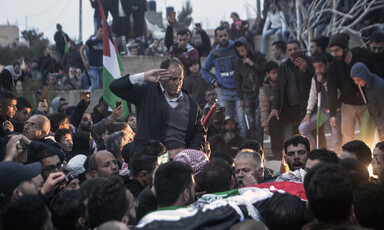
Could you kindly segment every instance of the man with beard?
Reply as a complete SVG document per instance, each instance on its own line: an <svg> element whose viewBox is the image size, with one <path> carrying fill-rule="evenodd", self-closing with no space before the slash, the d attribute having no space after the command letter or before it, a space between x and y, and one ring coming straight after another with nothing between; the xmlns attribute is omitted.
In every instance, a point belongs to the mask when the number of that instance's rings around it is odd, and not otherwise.
<svg viewBox="0 0 384 230"><path fill-rule="evenodd" d="M371 54L373 65L372 63L373 68L372 72L384 79L384 64L383 66L384 60L384 33L379 31L375 31L377 32L372 33L370 40L369 46Z"/></svg>
<svg viewBox="0 0 384 230"><path fill-rule="evenodd" d="M329 62L330 62L333 60L333 56L329 53L326 52L326 49L328 46L330 38L323 36L316 39L311 40L309 50L312 57L313 57L320 54L324 54L326 55Z"/></svg>
<svg viewBox="0 0 384 230"><path fill-rule="evenodd" d="M233 159L235 157L239 149L240 145L244 143L245 142L244 138L237 134L236 131L236 127L235 120L232 118L228 117L227 116L223 122L222 128L222 132L210 138L209 140L212 152L216 152L214 151L219 150L229 152Z"/></svg>
<svg viewBox="0 0 384 230"><path fill-rule="evenodd" d="M328 66L328 81L327 85L328 89L328 97L330 113L330 123L332 128L336 128L336 115L339 104L338 95L340 91L341 109L341 130L343 138L343 144L354 139L354 133L356 121L357 119L359 121L359 125L361 126L367 106L361 91L350 76L351 69L354 64L360 61L370 67L369 58L369 54L367 50L358 47L351 49L348 48L349 39L349 35L342 33L332 35L330 42L329 47L334 59Z"/></svg>
<svg viewBox="0 0 384 230"><path fill-rule="evenodd" d="M240 98L237 94L236 87L236 80L234 67L238 57L235 50L233 41L229 40L227 30L223 27L219 27L215 29L215 36L218 42L217 47L211 51L204 64L201 70L201 74L205 81L212 85L216 88L220 88L220 105L226 108L225 115L234 118L235 116L240 129L240 135L245 138L246 136L246 127L243 110L240 102ZM210 71L214 66L216 73L214 76Z"/></svg>
<svg viewBox="0 0 384 230"><path fill-rule="evenodd" d="M373 173L373 174L378 176L378 179L381 184L384 184L384 141L377 143L373 151L372 165Z"/></svg>
<svg viewBox="0 0 384 230"><path fill-rule="evenodd" d="M299 135L296 135L292 137L285 141L284 146L284 157L285 161L288 165L290 171L294 171L300 169L304 169L306 164L307 158L307 154L310 150L310 144L309 139L303 136Z"/></svg>
<svg viewBox="0 0 384 230"><path fill-rule="evenodd" d="M79 130L92 132L93 125L93 121L91 115L88 113L84 113L84 114L82 118L80 123L78 131Z"/></svg>
<svg viewBox="0 0 384 230"><path fill-rule="evenodd" d="M71 66L72 67L83 69L84 68L83 65L79 50L76 49L76 45L74 41L69 41L68 44L68 52L65 53L63 57L63 63L65 72L68 72Z"/></svg>
<svg viewBox="0 0 384 230"><path fill-rule="evenodd" d="M101 177L108 178L114 175L118 175L118 166L117 161L113 154L105 150L94 153L90 158L89 161L89 167L91 172L91 176L94 177Z"/></svg>
<svg viewBox="0 0 384 230"><path fill-rule="evenodd" d="M288 58L286 54L286 43L282 40L277 41L273 42L272 47L272 52L274 59L280 63L278 64L280 64L286 61Z"/></svg>
<svg viewBox="0 0 384 230"><path fill-rule="evenodd" d="M5 91L0 91L0 123L1 127L0 132L0 137L5 137L6 133L14 131L14 128L10 120L15 114L17 110L17 99L15 95L13 93Z"/></svg>
<svg viewBox="0 0 384 230"><path fill-rule="evenodd" d="M147 72L127 76L114 80L110 85L111 91L119 97L136 106L136 110L138 115L136 132L131 151L132 152L143 142L149 139L158 140L165 144L176 141L184 144L186 148L201 150L204 146L206 133L201 122L201 112L195 100L189 95L187 91L181 89L184 76L183 67L181 63L178 59L167 59L161 62L160 69L147 71Z"/></svg>
<svg viewBox="0 0 384 230"><path fill-rule="evenodd" d="M288 60L281 64L278 71L278 79L274 90L274 94L272 106L272 109L267 120L269 124L269 132L276 132L276 130L286 131L289 136L299 133L298 129L301 119L305 116L311 85L311 81L314 74L314 70L310 59L301 54L300 43L296 40L291 40L287 42L287 50Z"/></svg>

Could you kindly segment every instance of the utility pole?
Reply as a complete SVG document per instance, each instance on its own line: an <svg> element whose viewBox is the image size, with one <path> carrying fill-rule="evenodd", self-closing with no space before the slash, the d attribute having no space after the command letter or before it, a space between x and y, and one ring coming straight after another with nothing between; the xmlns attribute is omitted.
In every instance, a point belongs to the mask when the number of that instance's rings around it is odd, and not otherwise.
<svg viewBox="0 0 384 230"><path fill-rule="evenodd" d="M79 41L82 41L82 0L79 0Z"/></svg>
<svg viewBox="0 0 384 230"><path fill-rule="evenodd" d="M256 0L256 10L257 10L256 14L256 18L261 18L261 7L260 0Z"/></svg>

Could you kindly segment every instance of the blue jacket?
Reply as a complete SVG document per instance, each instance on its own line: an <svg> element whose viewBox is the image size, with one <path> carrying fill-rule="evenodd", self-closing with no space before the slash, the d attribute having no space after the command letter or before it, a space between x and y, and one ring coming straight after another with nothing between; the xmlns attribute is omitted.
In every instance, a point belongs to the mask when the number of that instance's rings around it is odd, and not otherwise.
<svg viewBox="0 0 384 230"><path fill-rule="evenodd" d="M368 102L370 112L374 118L378 131L379 129L380 134L384 134L384 80L379 77L378 75L374 74L368 69L366 65L358 61L351 69L351 77L357 77L363 79L366 83L365 89L367 102Z"/></svg>
<svg viewBox="0 0 384 230"><path fill-rule="evenodd" d="M219 45L212 51L210 53L206 60L206 61L201 70L201 74L205 81L212 84L217 81L219 87L236 90L236 82L234 70L234 66L238 58L234 48L234 42L230 40L228 42L228 46L222 49ZM216 76L210 73L211 67L215 67Z"/></svg>

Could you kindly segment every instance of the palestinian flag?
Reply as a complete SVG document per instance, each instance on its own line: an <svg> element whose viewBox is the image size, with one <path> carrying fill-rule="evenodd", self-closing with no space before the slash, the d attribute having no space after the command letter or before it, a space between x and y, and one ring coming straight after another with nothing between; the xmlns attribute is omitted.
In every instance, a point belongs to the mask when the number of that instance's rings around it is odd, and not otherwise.
<svg viewBox="0 0 384 230"><path fill-rule="evenodd" d="M111 32L108 25L105 17L103 8L100 0L98 0L100 14L102 18L103 24L103 97L106 103L112 108L116 108L116 101L122 101L123 111L122 116L123 120L129 113L128 107L126 101L118 97L110 91L109 86L112 81L116 79L121 77L122 73L124 72L121 60L119 55L115 44L112 38Z"/></svg>
<svg viewBox="0 0 384 230"><path fill-rule="evenodd" d="M328 120L328 116L321 110L321 92L318 92L318 96L317 113L317 124L316 135L317 133L316 140L317 148L319 148L319 132L320 126L321 126Z"/></svg>

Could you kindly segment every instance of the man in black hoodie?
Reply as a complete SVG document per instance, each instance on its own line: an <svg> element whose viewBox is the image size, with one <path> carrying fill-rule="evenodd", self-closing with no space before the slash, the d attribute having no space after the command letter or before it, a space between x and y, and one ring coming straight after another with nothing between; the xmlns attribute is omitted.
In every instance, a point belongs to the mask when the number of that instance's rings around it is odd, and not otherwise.
<svg viewBox="0 0 384 230"><path fill-rule="evenodd" d="M261 126L261 122L258 96L260 87L262 86L265 71L263 65L267 62L264 56L261 52L254 51L251 45L245 37L240 37L235 43L236 52L239 57L235 63L236 90L239 97L241 106L245 109L248 120L249 126L248 138L256 140L258 143L263 144L263 130Z"/></svg>
<svg viewBox="0 0 384 230"><path fill-rule="evenodd" d="M333 129L336 127L336 112L338 104L338 90L341 94L340 99L342 103L341 108L341 130L343 138L343 144L354 139L354 133L356 121L357 119L361 126L367 106L361 91L359 89L350 76L352 66L357 62L361 62L370 67L367 63L369 62L369 52L362 48L357 47L352 49L348 49L349 35L342 33L332 35L330 42L329 47L334 59L328 66L328 83L327 83L330 114L330 123Z"/></svg>

